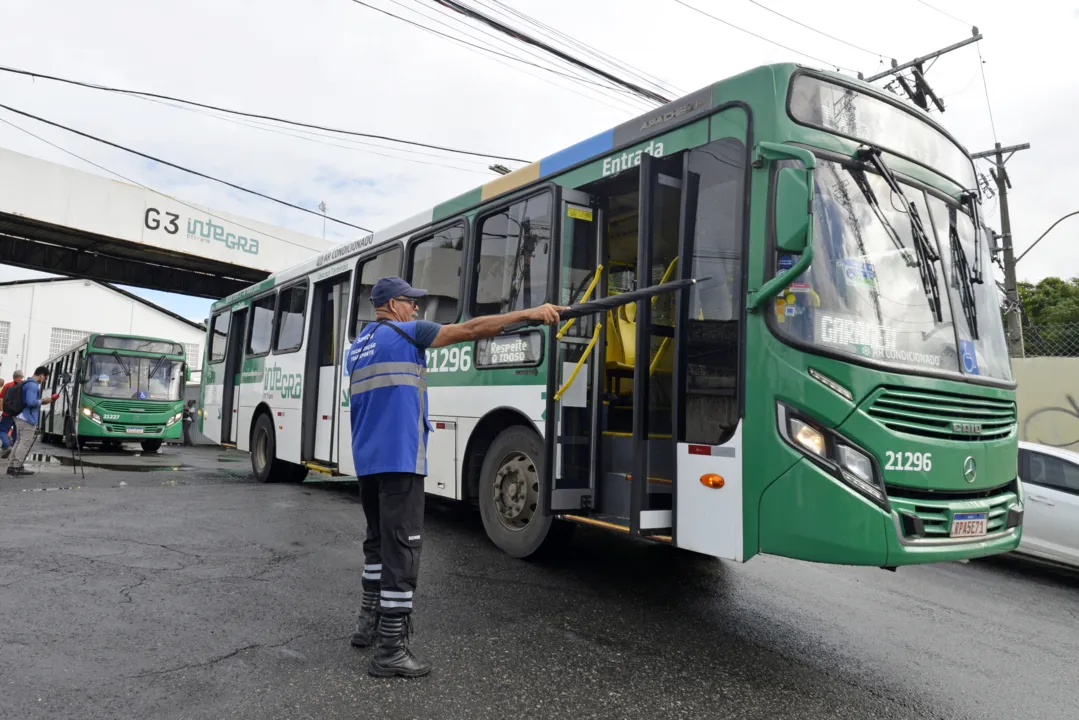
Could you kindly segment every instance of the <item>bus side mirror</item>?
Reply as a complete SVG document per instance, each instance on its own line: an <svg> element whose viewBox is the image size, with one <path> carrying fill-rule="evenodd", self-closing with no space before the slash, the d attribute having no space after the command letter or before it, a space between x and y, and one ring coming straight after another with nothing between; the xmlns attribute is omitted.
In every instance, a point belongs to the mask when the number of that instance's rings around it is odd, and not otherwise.
<svg viewBox="0 0 1079 720"><path fill-rule="evenodd" d="M800 255L810 243L811 209L812 196L811 191L811 171L786 167L778 170L774 214L776 246L778 251Z"/></svg>
<svg viewBox="0 0 1079 720"><path fill-rule="evenodd" d="M184 379L186 383L191 381L191 372L190 367L185 365Z"/></svg>

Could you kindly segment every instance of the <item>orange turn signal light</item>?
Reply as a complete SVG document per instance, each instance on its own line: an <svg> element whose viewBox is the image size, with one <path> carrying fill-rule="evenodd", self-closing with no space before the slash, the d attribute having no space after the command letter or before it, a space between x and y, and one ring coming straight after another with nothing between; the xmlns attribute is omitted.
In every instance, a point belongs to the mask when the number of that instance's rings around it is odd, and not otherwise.
<svg viewBox="0 0 1079 720"><path fill-rule="evenodd" d="M709 488L716 489L722 488L725 483L724 478L717 474L711 473L700 476L700 480L701 484Z"/></svg>

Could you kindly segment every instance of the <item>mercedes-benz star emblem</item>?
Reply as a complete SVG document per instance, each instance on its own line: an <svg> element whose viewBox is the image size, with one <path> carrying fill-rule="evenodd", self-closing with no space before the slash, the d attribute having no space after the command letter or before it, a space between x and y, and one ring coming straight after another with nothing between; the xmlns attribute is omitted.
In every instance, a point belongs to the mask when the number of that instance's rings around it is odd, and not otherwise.
<svg viewBox="0 0 1079 720"><path fill-rule="evenodd" d="M974 459L972 456L968 456L964 461L963 466L963 473L965 478L968 483L972 483L976 478L976 464Z"/></svg>

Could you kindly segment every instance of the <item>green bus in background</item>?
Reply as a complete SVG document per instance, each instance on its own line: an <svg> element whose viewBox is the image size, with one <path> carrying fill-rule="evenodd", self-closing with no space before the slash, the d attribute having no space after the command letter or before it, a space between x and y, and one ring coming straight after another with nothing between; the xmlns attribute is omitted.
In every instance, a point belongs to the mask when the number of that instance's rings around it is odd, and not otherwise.
<svg viewBox="0 0 1079 720"><path fill-rule="evenodd" d="M40 427L43 441L61 442L72 448L76 443L99 442L106 447L119 448L123 442L139 442L145 451L154 452L167 440L181 439L184 382L189 377L184 346L171 340L111 334L91 334L82 341L43 363L50 371L49 386L42 389L43 394L58 393L61 397L43 410Z"/></svg>
<svg viewBox="0 0 1079 720"><path fill-rule="evenodd" d="M529 556L573 522L739 562L764 553L812 561L885 567L977 557L1015 550L1022 533L1024 497L1017 470L1018 446L1015 392L971 155L936 120L882 89L836 73L779 63L728 78L516 170L393 226L313 258L213 304L203 373L201 431L216 442L251 451L253 474L261 481L300 481L310 469L347 476L365 471L353 466L344 361L352 341L375 316L368 297L377 278L395 274L430 293L421 302L421 317L446 324L551 302L566 306L675 280L700 279L692 288L548 328L515 329L500 337L426 352L430 406L427 493L477 504L490 539L512 556Z"/></svg>

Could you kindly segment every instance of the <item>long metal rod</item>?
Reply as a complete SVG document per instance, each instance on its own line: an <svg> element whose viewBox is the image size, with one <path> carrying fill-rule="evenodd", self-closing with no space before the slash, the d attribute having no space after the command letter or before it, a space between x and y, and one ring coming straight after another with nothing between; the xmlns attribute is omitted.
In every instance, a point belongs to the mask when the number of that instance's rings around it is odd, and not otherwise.
<svg viewBox="0 0 1079 720"><path fill-rule="evenodd" d="M872 82L897 73L901 71L965 46L981 40L984 37L979 33L975 32L972 37L960 42L900 65L895 66L886 71L877 74L868 78L865 78L865 82Z"/></svg>
<svg viewBox="0 0 1079 720"><path fill-rule="evenodd" d="M658 295L674 292L711 279L709 276L702 278L678 280L626 292L615 295L597 299L584 303L572 305L560 312L560 318L564 320L602 313L635 302L648 299ZM523 328L543 324L538 321L522 321L504 326L504 332L513 332Z"/></svg>

